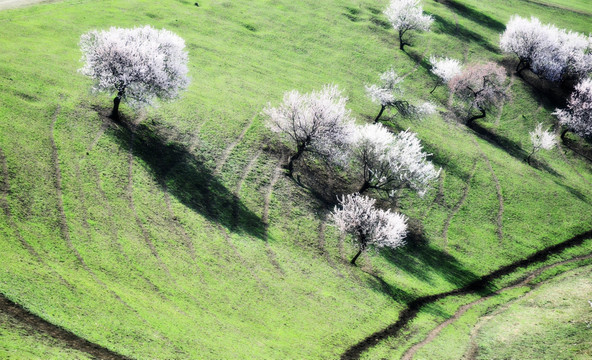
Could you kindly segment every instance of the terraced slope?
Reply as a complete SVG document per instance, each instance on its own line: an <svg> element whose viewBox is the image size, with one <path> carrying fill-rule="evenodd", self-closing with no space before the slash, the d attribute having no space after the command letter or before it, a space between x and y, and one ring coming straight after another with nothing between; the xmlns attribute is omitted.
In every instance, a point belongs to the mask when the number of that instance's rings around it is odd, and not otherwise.
<svg viewBox="0 0 592 360"><path fill-rule="evenodd" d="M0 294L32 314L114 354L134 358L335 358L369 335L390 325L413 298L458 289L497 269L592 228L592 165L567 147L539 156L537 168L523 162L529 148L528 133L538 121L552 125L553 99L540 94L533 79L516 79L507 85L513 95L500 112L469 128L449 116L449 96L442 87L428 97L433 82L422 59L430 54L453 56L467 61L504 60L497 50L497 33L513 12L536 12L543 20L581 31L590 31L589 16L578 12L557 14L557 8L519 2L426 2L426 9L436 17L433 33L419 35L407 53L398 51L394 35L380 12L386 1L226 1L183 2L179 1L69 1L0 12L0 58ZM377 110L364 94L364 86L392 65L405 77L408 95L437 102L441 114L419 123L393 118L390 124L394 130L410 128L418 134L444 173L439 186L423 198L408 197L399 205L402 212L424 225L402 250L363 257L357 269L346 262L355 253L347 240L339 237L325 216L330 206L281 175L281 155L269 141L260 111L270 101L276 104L287 89L306 91L334 82L344 89L358 122L371 121ZM79 74L78 37L89 29L143 24L168 28L187 40L192 84L178 101L139 113L124 107L124 123L116 124L105 118L111 98L90 93L90 82ZM28 325L1 308L1 351L30 351L33 357L73 358L86 356L47 332L22 332ZM389 343L365 354L370 357L392 354ZM587 249L578 246L565 256L578 256ZM425 314L442 316L442 309L432 306ZM441 305L453 313L461 301ZM302 163L295 170L310 183Z"/></svg>

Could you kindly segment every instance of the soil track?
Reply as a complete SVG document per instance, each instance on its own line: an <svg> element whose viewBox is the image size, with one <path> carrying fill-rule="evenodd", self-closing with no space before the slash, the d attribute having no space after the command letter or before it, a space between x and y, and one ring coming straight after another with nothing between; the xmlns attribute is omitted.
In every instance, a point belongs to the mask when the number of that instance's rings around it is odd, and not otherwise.
<svg viewBox="0 0 592 360"><path fill-rule="evenodd" d="M16 319L18 322L23 323L35 329L41 333L49 336L57 340L66 347L86 353L97 359L112 360L118 360L131 359L97 344L91 342L59 326L55 325L32 313L28 310L5 297L5 295L0 293L0 312L4 313Z"/></svg>
<svg viewBox="0 0 592 360"><path fill-rule="evenodd" d="M408 303L406 308L402 310L397 321L383 329L376 332L370 335L358 343L350 347L342 354L341 359L345 360L354 359L359 359L362 353L375 346L383 340L396 335L412 320L416 317L422 307L453 295L462 295L486 291L490 285L492 281L521 268L544 261L552 255L557 254L566 249L580 245L587 239L592 238L592 230L588 230L567 240L539 251L523 259L502 267L487 275L485 275L461 288L454 290L437 294L419 297Z"/></svg>
<svg viewBox="0 0 592 360"><path fill-rule="evenodd" d="M406 351L401 360L412 360L417 351L435 339L442 330L456 321L469 310L493 296L515 288L526 286L537 276L546 270L562 265L574 262L592 258L592 254L588 254L544 266L534 271L520 281L496 291L488 295L462 306L447 320L440 324L429 333L424 340L414 345Z"/></svg>

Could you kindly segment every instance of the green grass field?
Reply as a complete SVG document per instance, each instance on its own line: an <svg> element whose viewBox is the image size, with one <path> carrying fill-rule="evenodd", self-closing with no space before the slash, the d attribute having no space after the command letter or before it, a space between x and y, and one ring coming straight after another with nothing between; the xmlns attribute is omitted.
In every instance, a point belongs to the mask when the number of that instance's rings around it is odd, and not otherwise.
<svg viewBox="0 0 592 360"><path fill-rule="evenodd" d="M592 164L565 147L537 155L538 168L523 162L530 148L528 133L539 122L554 125L554 103L526 81L512 77L507 85L512 97L499 112L479 121L478 133L447 115L448 93L443 87L428 95L434 80L422 60L434 54L470 61L510 61L497 48L498 34L512 14L533 15L561 26L588 33L592 30L591 16L583 13L590 1L553 1L574 11L522 1L425 1L425 10L436 17L432 32L416 36L406 53L399 51L395 35L381 12L388 1L353 0L343 1L200 1L199 8L189 1L82 1L53 3L0 12L0 203L0 292L37 315L80 336L129 357L147 359L197 358L201 359L244 358L256 359L337 358L350 346L395 321L407 302L416 297L456 289L498 268L592 228ZM411 196L403 200L399 210L424 225L421 239L395 251L364 255L357 268L348 264L356 249L331 226L326 205L282 175L278 155L271 150L261 111L267 103L277 104L286 90L310 91L328 83L338 84L349 98L348 106L361 124L372 119L379 109L365 97L364 87L390 66L406 77L405 90L409 97L436 102L441 114L420 122L392 118L391 127L415 131L442 171L441 183L423 198ZM91 82L76 71L80 68L79 35L91 29L146 24L171 30L186 40L192 84L179 100L138 113L123 105L126 126L109 123L104 117L111 103L110 96L91 94ZM85 356L0 314L0 357L81 358ZM368 358L393 357L415 340L384 343L367 353ZM468 298L425 309L420 316L446 318ZM587 244L567 254L578 255L590 250ZM501 331L501 324L486 331Z"/></svg>

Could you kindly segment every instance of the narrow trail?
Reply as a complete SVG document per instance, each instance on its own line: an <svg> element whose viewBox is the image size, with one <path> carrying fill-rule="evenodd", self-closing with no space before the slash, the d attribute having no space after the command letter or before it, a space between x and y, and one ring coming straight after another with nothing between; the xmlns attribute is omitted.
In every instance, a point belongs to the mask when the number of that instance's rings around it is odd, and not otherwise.
<svg viewBox="0 0 592 360"><path fill-rule="evenodd" d="M466 186L461 197L457 203L453 208L446 219L443 227L442 236L444 240L444 244L443 248L445 252L448 245L448 229L450 225L452 219L460 209L464 203L468 195L470 189L470 185L476 171L477 163L477 159L475 159L473 165L470 175L466 182Z"/></svg>
<svg viewBox="0 0 592 360"><path fill-rule="evenodd" d="M264 198L264 204L262 216L262 220L264 227L264 239L266 247L266 251L269 259L273 266L277 269L279 273L283 275L285 274L279 263L278 263L276 254L274 253L269 244L268 238L269 234L268 232L269 226L269 211L271 199L272 192L274 187L276 183L279 179L282 169L282 160L280 159L277 163L273 171L271 179L266 191Z"/></svg>
<svg viewBox="0 0 592 360"><path fill-rule="evenodd" d="M100 128L98 133L95 136L92 141L89 145L86 152L83 156L83 157L87 155L90 151L92 151L106 131L111 125L108 121L103 121Z"/></svg>
<svg viewBox="0 0 592 360"><path fill-rule="evenodd" d="M389 326L370 335L358 343L351 346L342 354L341 359L359 359L362 354L382 341L390 337L397 336L401 330L405 328L418 314L422 307L451 296L464 295L486 290L493 280L509 274L520 268L545 261L552 255L557 254L569 248L581 245L586 240L592 238L592 230L588 230L567 240L539 251L523 259L504 266L486 275L485 275L461 288L441 293L419 297L408 303L405 309L401 311L397 320Z"/></svg>
<svg viewBox="0 0 592 360"><path fill-rule="evenodd" d="M337 276L344 279L344 276L339 270L336 264L333 260L330 254L326 249L325 232L327 223L326 216L322 217L318 230L318 246L320 253L325 259L331 268L335 271Z"/></svg>
<svg viewBox="0 0 592 360"><path fill-rule="evenodd" d="M254 157L249 161L242 174L233 192L232 213L232 227L235 228L237 227L239 222L240 208L240 194L242 187L248 176L254 167L262 152L262 150L258 150Z"/></svg>
<svg viewBox="0 0 592 360"><path fill-rule="evenodd" d="M472 140L475 145L486 163L490 172L495 185L498 202L498 211L496 219L496 232L500 246L503 241L503 222L504 202L503 195L500 182L498 178L495 173L491 163L489 159L483 151L477 141L473 138Z"/></svg>
<svg viewBox="0 0 592 360"><path fill-rule="evenodd" d="M131 359L109 349L87 340L61 327L51 323L40 317L32 313L22 306L8 299L5 295L0 293L0 312L5 314L45 335L49 336L57 341L65 347L86 353L94 358L106 360L122 360Z"/></svg>
<svg viewBox="0 0 592 360"><path fill-rule="evenodd" d="M544 271L558 266L592 258L592 254L580 256L571 259L560 261L556 263L544 266L532 272L527 276L513 284L500 289L488 295L462 306L448 319L440 324L429 333L428 334L425 339L414 345L405 352L401 360L412 360L414 355L423 347L435 339L442 330L455 322L464 314L475 306L494 296L510 290L528 285L533 280Z"/></svg>
<svg viewBox="0 0 592 360"><path fill-rule="evenodd" d="M220 158L216 163L215 169L213 172L214 177L219 174L231 153L236 146L240 143L253 123L257 115L255 114L247 124L237 138L231 143L227 147L222 154Z"/></svg>
<svg viewBox="0 0 592 360"><path fill-rule="evenodd" d="M170 217L170 218L179 232L185 246L188 250L191 258L194 262L196 259L196 255L195 248L193 242L191 238L180 221L178 217L175 213L171 203L168 187L164 179L161 183L165 204Z"/></svg>
<svg viewBox="0 0 592 360"><path fill-rule="evenodd" d="M444 184L446 173L443 168L438 179L438 190L433 200L423 212L419 217L422 222L429 216L435 204L438 204L444 207L448 206L445 198L444 191Z"/></svg>
<svg viewBox="0 0 592 360"><path fill-rule="evenodd" d="M128 199L130 208L134 216L137 225L141 232L145 242L148 246L153 256L157 259L159 266L167 275L171 279L173 279L168 268L159 255L149 233L143 224L137 212L133 198L133 163L134 157L133 152L133 148L135 137L136 124L131 124L131 133L129 150L128 155L128 182L126 188L126 196ZM140 118L139 122L141 122Z"/></svg>

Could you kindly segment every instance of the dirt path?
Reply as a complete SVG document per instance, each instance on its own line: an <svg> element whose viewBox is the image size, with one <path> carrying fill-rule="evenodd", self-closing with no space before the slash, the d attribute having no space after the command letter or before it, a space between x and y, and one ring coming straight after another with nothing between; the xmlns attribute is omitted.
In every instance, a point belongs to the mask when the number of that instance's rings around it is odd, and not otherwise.
<svg viewBox="0 0 592 360"><path fill-rule="evenodd" d="M264 239L266 246L266 251L269 259L273 266L277 269L279 273L283 275L284 272L277 260L277 257L270 247L268 239L269 219L269 211L271 199L272 192L274 187L276 183L279 179L282 169L282 160L280 159L277 163L273 171L271 179L269 184L266 190L264 198L264 206L262 216L262 220L264 227Z"/></svg>
<svg viewBox="0 0 592 360"><path fill-rule="evenodd" d="M414 345L406 351L401 360L412 360L417 351L435 339L440 332L445 328L455 322L464 314L475 306L494 296L510 290L528 285L533 280L544 271L562 265L574 262L592 258L592 254L589 254L562 261L556 263L544 266L532 272L527 276L521 280L513 284L498 290L488 295L462 306L447 320L440 324L429 333L424 340Z"/></svg>
<svg viewBox="0 0 592 360"><path fill-rule="evenodd" d="M551 255L560 253L566 249L580 245L587 239L592 238L592 230L588 230L567 240L539 251L523 259L502 267L461 288L446 292L420 297L408 303L406 308L400 312L398 319L390 325L370 335L361 341L348 348L342 355L340 359L359 359L362 354L382 341L390 337L397 336L401 330L405 328L411 320L415 318L422 307L451 296L470 294L486 289L489 284L494 280L511 273L518 269L547 260Z"/></svg>
<svg viewBox="0 0 592 360"><path fill-rule="evenodd" d="M498 211L496 219L496 233L498 237L499 244L501 245L503 241L503 222L504 202L503 195L500 182L498 178L495 173L491 163L489 159L486 155L482 150L477 141L473 138L472 140L486 163L490 172L495 185L498 202Z"/></svg>
<svg viewBox="0 0 592 360"><path fill-rule="evenodd" d="M466 186L461 197L450 213L445 221L442 232L442 236L444 240L444 244L443 249L446 251L448 244L448 239L447 235L448 231L452 218L456 215L464 203L468 195L470 189L470 185L473 177L476 171L477 163L477 159L475 159L473 165L471 172L468 179L467 178Z"/></svg>
<svg viewBox="0 0 592 360"><path fill-rule="evenodd" d="M0 312L7 314L19 322L27 325L42 334L47 335L55 339L65 347L87 353L93 357L98 359L111 360L117 360L130 359L111 350L89 341L63 328L53 324L38 316L32 313L28 310L5 297L5 295L0 293Z"/></svg>

